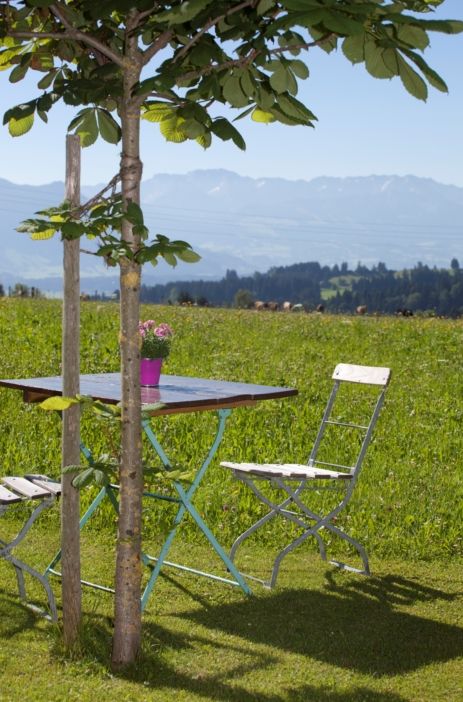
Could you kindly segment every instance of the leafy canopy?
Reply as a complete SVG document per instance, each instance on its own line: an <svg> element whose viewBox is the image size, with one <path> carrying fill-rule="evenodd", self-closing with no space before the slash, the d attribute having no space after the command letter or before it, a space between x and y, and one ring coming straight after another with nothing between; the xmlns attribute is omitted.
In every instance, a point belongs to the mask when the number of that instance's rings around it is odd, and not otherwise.
<svg viewBox="0 0 463 702"><path fill-rule="evenodd" d="M463 22L434 20L431 13L443 0L114 0L0 0L0 70L8 71L11 84L22 80L31 70L39 73L37 96L8 110L3 118L12 136L20 136L32 128L36 116L47 122L47 114L58 101L80 108L68 129L80 136L83 146L90 146L99 136L114 145L120 141L123 129L124 85L130 80L131 94L129 109L134 118L156 123L165 139L178 143L193 139L206 149L214 137L232 141L242 150L246 146L240 133L228 118L216 113L222 105L241 110L235 121L249 115L257 122L312 126L317 118L297 97L299 81L309 78L308 52L316 46L327 52L340 48L351 63L363 63L372 77L389 79L398 76L411 95L425 101L429 85L446 92L445 81L424 61L423 52L429 44L429 32L457 33L463 31ZM83 228L68 217L61 231L64 239L82 235ZM118 201L112 201L105 212L91 213L87 224L92 232L99 215L111 220ZM58 227L37 220L31 226L36 236L49 234ZM116 260L126 253L115 249L107 234L102 254ZM162 246L146 254L136 253L140 263L162 253ZM140 213L132 214L142 239L147 238ZM118 212L131 220L130 212Z"/></svg>
<svg viewBox="0 0 463 702"><path fill-rule="evenodd" d="M406 89L418 99L427 99L427 83L445 92L445 83L425 62L421 53L429 45L428 32L456 33L463 30L463 22L434 20L427 16L443 0L401 0L397 2L350 0L179 0L158 3L151 0L54 0L0 0L0 69L9 71L9 82L21 81L29 71L40 72L37 97L6 112L4 122L15 137L31 129L35 115L46 121L49 110L59 100L81 109L68 127L81 135L84 147L94 142L99 135L109 143L117 143L122 136L117 114L122 92L122 75L125 69L127 30L139 40L138 69L145 69L133 92L145 120L158 123L163 136L175 142L196 138L203 147L209 146L212 136L231 140L244 149L242 137L226 118L212 115L210 107L217 103L245 109L240 117L250 113L257 121L312 125L315 118L312 112L296 98L299 81L309 77L309 68L300 55L316 45L329 52L339 46L350 61L363 64L375 78L400 77Z"/></svg>

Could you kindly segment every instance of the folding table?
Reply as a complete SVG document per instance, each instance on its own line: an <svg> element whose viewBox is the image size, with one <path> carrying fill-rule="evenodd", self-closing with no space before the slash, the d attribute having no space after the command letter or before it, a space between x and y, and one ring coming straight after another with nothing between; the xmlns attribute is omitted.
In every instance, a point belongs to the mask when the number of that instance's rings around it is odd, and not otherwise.
<svg viewBox="0 0 463 702"><path fill-rule="evenodd" d="M142 420L142 428L149 442L167 471L170 467L170 462L155 433L152 418L172 414L216 411L218 418L217 432L204 461L198 468L190 485L174 480L172 482L174 494L167 496L159 493L145 492L144 496L176 503L178 508L174 521L158 556L154 557L142 553L144 565L155 563L141 599L142 610L146 604L162 566L166 565L241 587L246 594L250 592L248 585L193 504L193 499L222 440L227 419L234 408L254 406L258 401L283 398L296 395L298 391L293 388L268 386L180 376L162 375L158 387L142 387L141 394L142 407L158 403L162 404L161 408L150 412L150 418ZM196 524L223 562L230 576L226 578L166 560L178 528L187 512ZM116 404L121 401L120 373L100 374L82 375L80 379L80 393L110 404ZM0 386L22 390L25 402L36 402L51 396L62 394L62 377L0 380ZM117 486L111 485L102 489L81 519L81 529L105 497L109 497L117 511ZM55 566L60 557L58 553L48 567L46 572L57 573ZM82 451L91 464L92 456L90 449L82 444ZM84 583L105 590L112 590L94 583Z"/></svg>

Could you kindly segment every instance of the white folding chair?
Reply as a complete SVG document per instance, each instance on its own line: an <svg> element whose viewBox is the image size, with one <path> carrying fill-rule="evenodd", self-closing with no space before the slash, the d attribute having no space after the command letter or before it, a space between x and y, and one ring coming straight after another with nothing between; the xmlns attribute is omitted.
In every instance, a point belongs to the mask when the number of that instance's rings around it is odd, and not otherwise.
<svg viewBox="0 0 463 702"><path fill-rule="evenodd" d="M326 549L320 532L325 529L345 540L356 549L363 563L363 569L354 568L339 561L330 561L333 565L367 575L371 574L367 554L362 545L333 523L351 498L373 430L380 412L391 373L389 368L339 364L335 369L332 377L334 384L307 465L268 463L264 464L221 462L221 466L232 470L235 477L248 485L258 499L268 507L269 511L236 539L231 549L230 558L234 560L237 549L247 538L275 517L282 517L301 528L303 532L279 552L275 559L270 580L265 581L249 576L272 588L276 582L280 565L283 558L304 542L310 535L316 538L322 559L326 561ZM343 491L343 498L323 514L305 505L307 490L315 490L318 494L322 487L339 486ZM349 464L316 459L322 447L322 457L334 450L336 455L340 452L346 454L351 449L355 456L349 455ZM256 483L266 483L284 493L278 502L269 498ZM367 398L359 398L358 406L352 396L352 387L361 385L367 394ZM362 418L348 421L346 416L354 412L361 413ZM336 440L327 434L342 430L342 436ZM348 386L347 395L339 392L342 385ZM357 433L357 440L348 437L351 431Z"/></svg>
<svg viewBox="0 0 463 702"><path fill-rule="evenodd" d="M0 557L12 564L15 569L20 597L29 608L45 616L55 622L57 621L57 610L54 596L47 576L29 565L13 554L13 550L24 540L32 526L44 509L52 506L61 493L61 484L43 475L31 474L23 477L9 476L0 478L0 517L13 507L19 504L31 501L37 503L17 535L12 539L6 540L0 537ZM24 574L26 573L39 581L46 591L50 614L27 601Z"/></svg>

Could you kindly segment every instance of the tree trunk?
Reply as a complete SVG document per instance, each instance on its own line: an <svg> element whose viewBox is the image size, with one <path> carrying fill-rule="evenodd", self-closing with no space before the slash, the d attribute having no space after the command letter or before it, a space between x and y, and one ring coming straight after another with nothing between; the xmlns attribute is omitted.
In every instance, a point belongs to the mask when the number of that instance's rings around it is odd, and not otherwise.
<svg viewBox="0 0 463 702"><path fill-rule="evenodd" d="M80 533L79 528L79 492L70 484L74 476L67 474L62 474L61 516L62 582L63 632L65 646L70 649L78 638L81 619ZM80 379L80 289L79 267L80 239L63 241L64 289L62 327L62 360L63 396L74 396L79 393ZM62 467L79 464L80 458L80 405L74 405L62 414ZM76 207L80 204L80 138L74 134L66 137L66 200Z"/></svg>
<svg viewBox="0 0 463 702"><path fill-rule="evenodd" d="M115 590L115 626L113 642L112 663L116 669L133 662L139 651L141 639L141 523L143 479L141 461L142 456L140 390L139 368L140 360L138 325L141 270L139 264L124 259L120 265L120 328L122 407L122 439L120 469L120 507L119 511ZM122 135L121 177L124 206L130 201L139 204L142 166L139 156L140 124L140 106L132 96L133 87L139 80L141 69L136 40L130 36L130 21L127 25L126 53L127 65L124 69L124 92L120 108ZM127 221L123 221L122 237L133 249L139 247L139 238L132 233L132 225Z"/></svg>

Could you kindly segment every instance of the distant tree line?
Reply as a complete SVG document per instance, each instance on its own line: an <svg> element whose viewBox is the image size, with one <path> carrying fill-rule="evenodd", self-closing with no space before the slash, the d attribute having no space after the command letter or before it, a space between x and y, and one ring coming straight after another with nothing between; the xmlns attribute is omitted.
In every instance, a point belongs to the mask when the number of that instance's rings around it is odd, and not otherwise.
<svg viewBox="0 0 463 702"><path fill-rule="evenodd" d="M6 294L10 297L19 297L38 298L43 297L42 292L37 287L33 286L30 287L24 284L20 283L16 283L13 287L9 286L6 293L3 284L0 283L0 297L4 297Z"/></svg>
<svg viewBox="0 0 463 702"><path fill-rule="evenodd" d="M192 303L203 305L249 307L257 300L300 303L307 309L314 309L322 303L326 310L334 312L352 312L359 306L366 306L369 312L396 313L399 309L411 312L426 312L444 316L463 316L463 271L460 267L458 260L453 258L448 269L432 267L418 263L413 269L389 270L383 262L369 268L361 263L350 269L347 263L323 266L316 262L299 263L294 265L270 268L265 274L257 272L250 276L240 276L233 270L227 271L225 277L218 281L201 280L142 287L141 298L144 303Z"/></svg>

